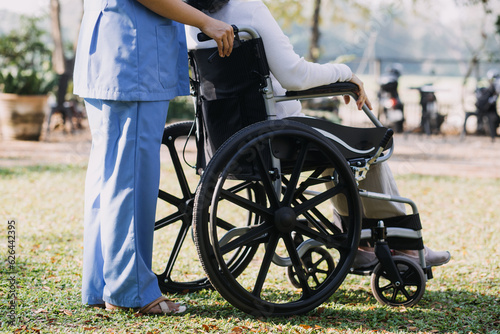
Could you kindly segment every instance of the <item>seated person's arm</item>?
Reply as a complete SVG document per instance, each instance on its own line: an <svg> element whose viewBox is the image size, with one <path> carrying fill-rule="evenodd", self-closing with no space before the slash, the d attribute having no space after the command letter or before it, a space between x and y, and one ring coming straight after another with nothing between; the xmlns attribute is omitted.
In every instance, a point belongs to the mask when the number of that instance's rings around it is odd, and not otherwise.
<svg viewBox="0 0 500 334"><path fill-rule="evenodd" d="M362 81L356 76L352 72L349 67L344 64L321 64L309 62L295 53L289 39L283 32L274 18L266 6L262 2L252 14L252 25L259 33L262 37L270 69L273 75L286 90L303 90L336 82L350 81L356 84L360 89L357 105L360 110L365 102L371 110L371 105L366 95ZM349 103L349 96L345 96L346 103Z"/></svg>

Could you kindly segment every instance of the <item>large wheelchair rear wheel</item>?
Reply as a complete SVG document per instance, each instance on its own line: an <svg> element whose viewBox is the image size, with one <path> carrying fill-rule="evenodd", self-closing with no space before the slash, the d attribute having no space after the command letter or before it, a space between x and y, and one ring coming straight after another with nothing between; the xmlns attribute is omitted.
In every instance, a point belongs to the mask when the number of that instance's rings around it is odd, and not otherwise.
<svg viewBox="0 0 500 334"><path fill-rule="evenodd" d="M192 167L196 161L194 157L195 150L193 142L186 144L189 136L193 129L193 122L180 122L165 127L162 143L166 148L163 152L163 168L158 199L157 220L155 224L155 234L153 252L153 270L157 275L160 288L163 293L174 293L191 292L211 287L199 260L192 234L192 216L195 193L199 179ZM257 203L261 203L263 199L262 190L258 184L253 183L245 185L235 190L239 195ZM246 248L235 254L230 265L231 270L236 271L243 267L253 256L251 249ZM243 209L238 211L239 221L243 226L255 224L256 215ZM181 161L189 158L189 164ZM191 152L185 155L185 151ZM220 221L223 224L222 217Z"/></svg>
<svg viewBox="0 0 500 334"><path fill-rule="evenodd" d="M191 236L192 212L195 192L199 179L194 170L181 160L189 136L192 131L193 123L188 121L171 124L165 128L162 143L162 173L160 179L160 186L158 198L153 251L153 270L157 275L160 288L163 293L176 293L199 290L211 286L198 260L195 246ZM193 157L191 163L196 163Z"/></svg>
<svg viewBox="0 0 500 334"><path fill-rule="evenodd" d="M245 128L224 143L214 156L204 173L195 199L194 220L195 241L204 268L214 288L230 303L244 312L258 316L287 316L308 312L326 301L338 288L348 274L358 247L361 224L361 211L357 187L351 171L344 158L330 141L308 126L288 120L278 120L258 123ZM263 191L265 200L260 202L251 201L234 191L249 184L258 185ZM311 252L320 254L331 261L319 275L310 275L312 261L305 261ZM242 249L252 249L253 259L240 266L238 270L231 270L231 258ZM232 217L233 213L246 210L258 217L254 224L242 226L238 217ZM348 213L341 223L336 221L331 199L336 199L335 203L343 203L343 210ZM288 272L293 272L293 281L288 278ZM300 245L294 241L299 234Z"/></svg>

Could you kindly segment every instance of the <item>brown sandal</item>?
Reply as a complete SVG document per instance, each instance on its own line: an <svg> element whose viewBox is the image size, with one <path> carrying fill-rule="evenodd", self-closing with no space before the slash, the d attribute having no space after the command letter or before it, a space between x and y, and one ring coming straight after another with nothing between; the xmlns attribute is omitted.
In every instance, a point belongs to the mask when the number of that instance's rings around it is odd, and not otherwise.
<svg viewBox="0 0 500 334"><path fill-rule="evenodd" d="M161 296L152 302L141 308L137 313L146 314L168 314L172 313L175 314L182 313L186 311L186 306L176 303L177 306L178 304L178 310L170 309L167 303L170 300L163 296ZM152 313L148 312L154 307L158 305L161 309L161 313Z"/></svg>

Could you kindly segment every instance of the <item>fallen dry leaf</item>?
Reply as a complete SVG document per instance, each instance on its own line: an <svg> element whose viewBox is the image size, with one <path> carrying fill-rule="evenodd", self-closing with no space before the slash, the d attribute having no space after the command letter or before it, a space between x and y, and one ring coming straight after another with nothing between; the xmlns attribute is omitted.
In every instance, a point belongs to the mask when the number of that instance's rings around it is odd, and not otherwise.
<svg viewBox="0 0 500 334"><path fill-rule="evenodd" d="M40 309L42 308L35 310L34 312L35 314L44 313L48 313L48 311L44 309Z"/></svg>
<svg viewBox="0 0 500 334"><path fill-rule="evenodd" d="M62 313L66 314L65 315L71 316L74 314L69 310L64 309L63 311L62 309Z"/></svg>

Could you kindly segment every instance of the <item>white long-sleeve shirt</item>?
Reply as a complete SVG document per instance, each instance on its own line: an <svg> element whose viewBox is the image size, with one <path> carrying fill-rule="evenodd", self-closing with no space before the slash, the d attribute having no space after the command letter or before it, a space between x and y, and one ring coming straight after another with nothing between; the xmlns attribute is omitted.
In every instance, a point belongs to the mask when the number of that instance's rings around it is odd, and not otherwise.
<svg viewBox="0 0 500 334"><path fill-rule="evenodd" d="M349 81L352 77L352 73L349 67L343 64L321 64L309 62L295 53L289 39L283 32L265 4L259 0L230 0L221 10L210 15L216 19L238 26L249 26L257 30L262 38L271 74L273 89L276 95L283 95L286 90L303 90L336 82ZM301 107L299 101L289 101L276 104L276 112L278 118L301 115ZM214 41L204 42L198 42L197 35L200 31L196 28L186 27L188 49L208 48L216 46Z"/></svg>

